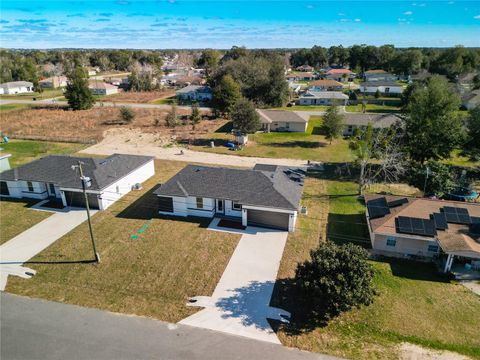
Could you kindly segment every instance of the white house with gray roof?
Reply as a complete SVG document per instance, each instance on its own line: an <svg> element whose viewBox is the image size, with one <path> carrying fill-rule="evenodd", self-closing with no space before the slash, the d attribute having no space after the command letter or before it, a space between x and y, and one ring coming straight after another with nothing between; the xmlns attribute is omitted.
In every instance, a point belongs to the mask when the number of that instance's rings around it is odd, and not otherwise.
<svg viewBox="0 0 480 360"><path fill-rule="evenodd" d="M65 206L84 207L85 203L79 172L75 167L81 160L84 175L90 179L90 185L87 189L89 206L94 209L104 210L138 185L142 183L155 174L153 157L133 155L114 154L104 159L50 155L21 166L0 173L0 196L10 198L29 198L43 200L47 199L61 203Z"/></svg>
<svg viewBox="0 0 480 360"><path fill-rule="evenodd" d="M236 219L244 226L257 226L294 231L302 192L305 170L300 168L291 168L273 165L257 164L253 169L249 170L215 167L188 165L154 192L159 197L159 213L184 217L191 216L214 218L218 217Z"/></svg>
<svg viewBox="0 0 480 360"><path fill-rule="evenodd" d="M292 111L272 110L257 110L259 115L262 128L263 131L268 132L274 131L281 132L306 132L308 124L308 120L302 117L296 113Z"/></svg>
<svg viewBox="0 0 480 360"><path fill-rule="evenodd" d="M12 82L8 82L0 84L0 94L13 94L30 93L34 92L33 84L32 82L24 81L16 81Z"/></svg>
<svg viewBox="0 0 480 360"><path fill-rule="evenodd" d="M299 100L299 105L304 105L308 106L313 105L331 105L335 103L338 105L346 105L348 100L348 96L338 91L308 91L300 97Z"/></svg>
<svg viewBox="0 0 480 360"><path fill-rule="evenodd" d="M393 81L367 81L369 82L364 82L360 84L360 91L365 94L372 95L379 91L380 94L387 96L400 96L403 91L403 86Z"/></svg>
<svg viewBox="0 0 480 360"><path fill-rule="evenodd" d="M213 99L213 95L212 90L209 86L195 85L189 85L175 92L177 97L178 98L184 100L189 100L203 102L207 102Z"/></svg>
<svg viewBox="0 0 480 360"><path fill-rule="evenodd" d="M363 114L355 113L344 113L344 127L343 136L352 136L357 128L361 130L365 129L370 123L374 129L382 129L390 127L401 120L398 115L392 114L377 114L373 113L369 114L367 113Z"/></svg>

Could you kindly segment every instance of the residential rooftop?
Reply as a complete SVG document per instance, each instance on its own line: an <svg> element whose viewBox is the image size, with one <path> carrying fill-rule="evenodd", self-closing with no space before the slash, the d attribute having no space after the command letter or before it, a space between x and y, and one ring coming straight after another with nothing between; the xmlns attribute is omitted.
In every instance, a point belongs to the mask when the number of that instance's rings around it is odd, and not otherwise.
<svg viewBox="0 0 480 360"><path fill-rule="evenodd" d="M345 100L343 99L348 99L348 96L338 91L307 91L306 93L301 96L301 98L308 98L329 99L340 99Z"/></svg>
<svg viewBox="0 0 480 360"><path fill-rule="evenodd" d="M309 121L294 112L290 111L278 110L257 110L258 114L259 114L261 123L287 122L298 123L305 123Z"/></svg>
<svg viewBox="0 0 480 360"><path fill-rule="evenodd" d="M380 86L391 87L399 87L403 86L394 81L367 81L361 83L360 86L365 87L376 87Z"/></svg>
<svg viewBox="0 0 480 360"><path fill-rule="evenodd" d="M370 123L375 128L386 128L391 126L397 122L401 120L399 116L395 114L391 114L365 113L366 114L358 113L344 113L345 125L349 125L366 126Z"/></svg>

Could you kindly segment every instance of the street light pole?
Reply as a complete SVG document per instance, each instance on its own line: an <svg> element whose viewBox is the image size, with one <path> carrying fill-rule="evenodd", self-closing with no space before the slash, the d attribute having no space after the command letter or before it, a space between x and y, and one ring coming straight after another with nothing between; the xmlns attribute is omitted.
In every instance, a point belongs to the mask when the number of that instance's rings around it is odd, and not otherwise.
<svg viewBox="0 0 480 360"><path fill-rule="evenodd" d="M80 177L82 185L82 188L85 200L86 209L89 229L92 245L96 262L100 264L100 257L96 249L96 245L93 233L93 230L91 222L90 212L87 191L86 193L87 184L87 182L89 187L90 185L90 178L84 176L84 175L82 166L84 162L78 161L78 165L73 167L75 168L78 167L80 173Z"/></svg>

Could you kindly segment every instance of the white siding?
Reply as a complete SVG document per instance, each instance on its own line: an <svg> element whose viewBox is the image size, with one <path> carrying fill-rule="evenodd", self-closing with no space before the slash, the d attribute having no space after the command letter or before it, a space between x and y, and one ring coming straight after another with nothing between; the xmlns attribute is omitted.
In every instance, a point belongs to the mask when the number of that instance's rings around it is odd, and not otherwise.
<svg viewBox="0 0 480 360"><path fill-rule="evenodd" d="M402 87L398 86L362 86L361 88L361 92L370 93L376 93L377 89L380 93L385 94L401 94L402 92ZM386 91L388 87L389 92L386 92Z"/></svg>
<svg viewBox="0 0 480 360"><path fill-rule="evenodd" d="M373 250L376 250L382 253L392 253L392 255L398 255L402 256L407 255L414 255L418 256L431 257L438 253L428 251L428 245L438 245L437 241L433 239L429 240L412 237L394 235L374 234L372 244ZM387 246L387 239L395 240L395 246Z"/></svg>
<svg viewBox="0 0 480 360"><path fill-rule="evenodd" d="M232 207L232 201L230 200L225 200L225 215L228 216L241 217L242 215L242 210L234 210Z"/></svg>
<svg viewBox="0 0 480 360"><path fill-rule="evenodd" d="M194 197L188 197L186 202L187 208L187 212L189 216L208 217L213 217L215 213L215 199L209 198L203 198L203 209L197 209L196 199L198 198Z"/></svg>
<svg viewBox="0 0 480 360"><path fill-rule="evenodd" d="M33 192L30 192L28 188L27 181L7 181L7 185L9 189L9 193L10 193L9 197L20 198L25 197L23 198L43 199L47 199L48 195L47 189L45 183L37 182L32 182L33 188Z"/></svg>
<svg viewBox="0 0 480 360"><path fill-rule="evenodd" d="M289 122L288 125L288 130L286 124L286 122L274 122L270 124L270 129L271 131L275 131L279 128L284 128L281 130L285 131L296 132L305 132L307 127L307 123Z"/></svg>
<svg viewBox="0 0 480 360"><path fill-rule="evenodd" d="M155 174L154 163L153 158L152 160L120 179L103 190L102 189L101 196L99 202L100 209L103 210L107 208L123 196L128 193L132 190L132 186L138 183L142 183L148 179Z"/></svg>

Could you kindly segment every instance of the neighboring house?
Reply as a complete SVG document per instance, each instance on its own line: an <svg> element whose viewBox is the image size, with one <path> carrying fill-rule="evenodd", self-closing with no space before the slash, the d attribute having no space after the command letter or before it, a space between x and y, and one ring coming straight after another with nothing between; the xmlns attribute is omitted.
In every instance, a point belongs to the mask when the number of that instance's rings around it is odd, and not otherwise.
<svg viewBox="0 0 480 360"><path fill-rule="evenodd" d="M397 76L389 73L384 70L369 70L364 72L364 79L366 82L375 81L381 81L392 82L397 80Z"/></svg>
<svg viewBox="0 0 480 360"><path fill-rule="evenodd" d="M39 85L43 88L53 89L58 88L66 87L67 85L67 77L65 76L54 76L39 81Z"/></svg>
<svg viewBox="0 0 480 360"><path fill-rule="evenodd" d="M328 80L334 80L340 82L351 82L353 81L355 77L355 73L348 69L340 68L334 68L327 70L324 75L324 78Z"/></svg>
<svg viewBox="0 0 480 360"><path fill-rule="evenodd" d="M309 90L314 91L342 91L343 87L342 83L338 82L339 81L325 79L323 80L316 80L309 84Z"/></svg>
<svg viewBox="0 0 480 360"><path fill-rule="evenodd" d="M308 124L308 120L302 117L296 113L292 111L272 110L257 110L260 117L260 121L262 125L262 130L268 132L272 131L283 132L305 132Z"/></svg>
<svg viewBox="0 0 480 360"><path fill-rule="evenodd" d="M456 259L463 269L465 263L480 269L480 204L468 203L420 198L412 198L396 196L366 195L366 214L373 252L382 255L402 257L425 258L441 257L443 261L443 268L445 272L451 271Z"/></svg>
<svg viewBox="0 0 480 360"><path fill-rule="evenodd" d="M101 81L94 80L89 82L89 88L94 95L109 95L118 93L118 87L108 83Z"/></svg>
<svg viewBox="0 0 480 360"><path fill-rule="evenodd" d="M297 94L301 91L302 87L301 85L296 83L290 82L288 84L290 90Z"/></svg>
<svg viewBox="0 0 480 360"><path fill-rule="evenodd" d="M32 82L24 81L15 81L13 82L9 82L1 84L0 85L0 94L14 94L29 93L34 92L33 84Z"/></svg>
<svg viewBox="0 0 480 360"><path fill-rule="evenodd" d="M286 77L287 81L291 82L296 81L310 81L315 79L317 77L311 72L292 72L286 75Z"/></svg>
<svg viewBox="0 0 480 360"><path fill-rule="evenodd" d="M480 77L480 74L474 73L476 72L472 72L470 73L462 74L458 76L457 77L456 82L457 88L461 94L467 93L473 90L474 90L475 83L475 79L476 77Z"/></svg>
<svg viewBox="0 0 480 360"><path fill-rule="evenodd" d="M182 216L217 217L237 218L245 226L257 226L294 231L302 192L305 173L305 169L284 167L273 165L257 164L252 170L188 165L154 192L159 198L159 214Z"/></svg>
<svg viewBox="0 0 480 360"><path fill-rule="evenodd" d="M364 82L360 84L360 92L361 92L367 95L374 95L378 90L381 95L388 96L400 96L403 91L403 86L393 81L370 81L368 82Z"/></svg>
<svg viewBox="0 0 480 360"><path fill-rule="evenodd" d="M91 186L87 188L89 206L94 209L104 210L120 198L132 190L136 185L145 181L155 174L153 157L133 155L114 154L104 159L50 155L13 169L0 173L1 196L15 198L51 199L60 202L65 206L84 207L85 202L79 171L71 167L77 165L81 160L85 176L90 178Z"/></svg>
<svg viewBox="0 0 480 360"><path fill-rule="evenodd" d="M86 68L88 76L95 76L97 74L98 70L98 68L88 67Z"/></svg>
<svg viewBox="0 0 480 360"><path fill-rule="evenodd" d="M345 136L352 136L357 128L364 130L370 123L374 129L380 129L387 128L397 123L400 119L397 115L391 114L370 114L348 113L344 114L344 122L345 126L343 134Z"/></svg>
<svg viewBox="0 0 480 360"><path fill-rule="evenodd" d="M190 100L194 101L207 102L212 100L213 96L212 90L209 86L195 85L189 85L175 92L177 97L178 98L184 100Z"/></svg>
<svg viewBox="0 0 480 360"><path fill-rule="evenodd" d="M475 90L466 94L462 97L462 105L465 109L470 110L480 105L480 88L479 90Z"/></svg>
<svg viewBox="0 0 480 360"><path fill-rule="evenodd" d="M314 68L314 67L307 65L304 65L297 67L296 70L302 72L309 72L313 73L315 69Z"/></svg>
<svg viewBox="0 0 480 360"><path fill-rule="evenodd" d="M333 91L322 91L318 92L312 91L308 91L300 97L299 100L299 105L331 105L335 103L339 105L346 105L349 97L341 92Z"/></svg>
<svg viewBox="0 0 480 360"><path fill-rule="evenodd" d="M0 172L11 169L10 168L9 159L11 156L11 154L6 154L0 154Z"/></svg>

